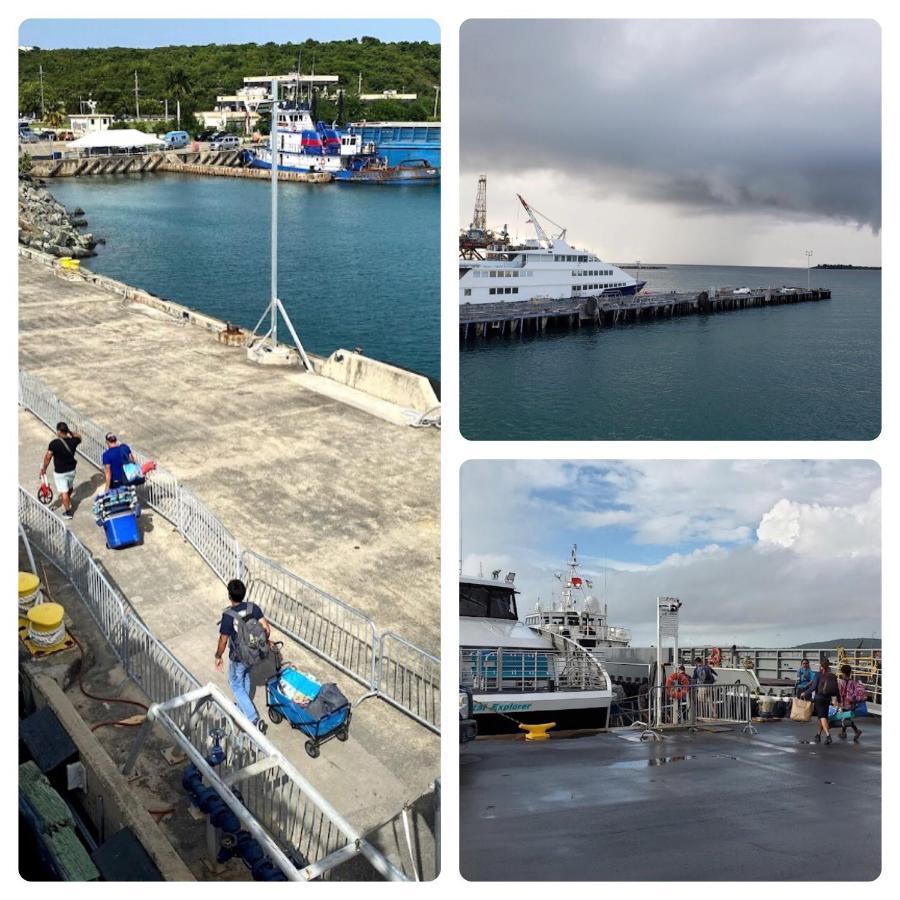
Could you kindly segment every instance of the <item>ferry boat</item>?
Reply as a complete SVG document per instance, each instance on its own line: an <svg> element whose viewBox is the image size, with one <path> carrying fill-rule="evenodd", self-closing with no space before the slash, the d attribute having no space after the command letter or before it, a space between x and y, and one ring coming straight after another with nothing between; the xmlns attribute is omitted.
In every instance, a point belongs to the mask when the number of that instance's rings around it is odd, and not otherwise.
<svg viewBox="0 0 900 900"><path fill-rule="evenodd" d="M614 688L602 663L574 641L564 635L522 622L518 617L513 572L501 581L497 570L491 579L459 576L460 685L471 689L480 733L487 730L515 730L519 723L556 722L558 727L600 728L606 726Z"/></svg>
<svg viewBox="0 0 900 900"><path fill-rule="evenodd" d="M605 649L629 647L631 640L630 629L609 625L606 604L601 608L598 599L585 592L594 587L590 581L578 574L577 545L573 545L567 564L567 573L556 573L562 584L558 599L546 610L539 600L535 605L534 612L524 617L527 625L561 635L574 641L602 662L606 657Z"/></svg>
<svg viewBox="0 0 900 900"><path fill-rule="evenodd" d="M536 237L518 245L504 243L487 247L480 259L459 259L459 301L461 305L498 302L563 299L637 295L646 284L610 263L605 263L595 254L572 247L566 240L566 230L533 209L521 195L517 195L528 216L528 221L535 229ZM540 225L539 216L561 230L550 236Z"/></svg>
<svg viewBox="0 0 900 900"><path fill-rule="evenodd" d="M287 101L278 105L276 144L278 171L310 173L321 172L331 174L336 181L395 184L422 183L437 183L440 179L440 170L423 159L406 159L393 165L381 154L373 141L367 141L359 134L347 133L321 122L314 123L307 103ZM252 168L271 170L272 162L271 145L245 151L245 162Z"/></svg>
<svg viewBox="0 0 900 900"><path fill-rule="evenodd" d="M424 160L426 164L439 169L441 165L441 122L377 121L362 121L349 124L347 129L350 135L359 135L364 143L371 142L377 146L380 154L386 158L389 165L397 165L408 160Z"/></svg>

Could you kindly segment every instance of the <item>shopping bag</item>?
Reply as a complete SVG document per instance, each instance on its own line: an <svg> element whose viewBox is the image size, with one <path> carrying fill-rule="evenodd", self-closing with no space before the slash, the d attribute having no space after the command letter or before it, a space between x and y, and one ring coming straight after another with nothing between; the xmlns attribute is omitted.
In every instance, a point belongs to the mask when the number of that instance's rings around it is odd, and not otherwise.
<svg viewBox="0 0 900 900"><path fill-rule="evenodd" d="M145 480L141 467L137 464L128 462L124 464L123 471L126 482L133 485L143 484Z"/></svg>
<svg viewBox="0 0 900 900"><path fill-rule="evenodd" d="M813 702L795 698L792 702L790 717L792 721L807 722L811 720L813 712Z"/></svg>

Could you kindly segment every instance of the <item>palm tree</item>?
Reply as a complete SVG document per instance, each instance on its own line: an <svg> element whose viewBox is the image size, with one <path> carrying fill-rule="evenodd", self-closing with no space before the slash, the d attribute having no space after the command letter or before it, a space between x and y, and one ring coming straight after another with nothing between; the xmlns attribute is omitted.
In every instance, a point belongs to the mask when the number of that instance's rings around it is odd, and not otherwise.
<svg viewBox="0 0 900 900"><path fill-rule="evenodd" d="M66 118L65 107L61 104L59 104L45 114L45 123L53 128L60 128L65 122Z"/></svg>
<svg viewBox="0 0 900 900"><path fill-rule="evenodd" d="M182 67L170 69L166 76L166 92L176 100L176 110L177 126L180 130L180 113L181 101L189 97L192 93L192 86L189 77Z"/></svg>

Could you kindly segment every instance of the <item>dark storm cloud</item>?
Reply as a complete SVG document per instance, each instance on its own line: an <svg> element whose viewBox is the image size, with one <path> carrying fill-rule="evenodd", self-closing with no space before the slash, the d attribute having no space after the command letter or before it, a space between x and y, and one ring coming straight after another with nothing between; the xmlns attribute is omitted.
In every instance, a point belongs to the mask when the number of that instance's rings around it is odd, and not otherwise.
<svg viewBox="0 0 900 900"><path fill-rule="evenodd" d="M581 180L593 194L621 192L636 199L674 204L689 210L739 211L768 210L786 218L812 216L880 228L880 30L875 22L810 20L690 21L471 20L463 25L461 40L461 147L463 168L469 172L551 169Z"/></svg>

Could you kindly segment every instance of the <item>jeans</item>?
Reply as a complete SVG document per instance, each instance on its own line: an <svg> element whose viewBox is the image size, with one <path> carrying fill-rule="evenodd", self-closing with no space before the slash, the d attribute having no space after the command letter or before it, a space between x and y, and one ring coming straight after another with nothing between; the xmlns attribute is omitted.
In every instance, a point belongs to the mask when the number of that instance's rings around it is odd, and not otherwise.
<svg viewBox="0 0 900 900"><path fill-rule="evenodd" d="M241 712L254 724L258 721L259 717L257 710L251 698L250 666L235 660L229 659L228 676L230 686L234 694L236 703Z"/></svg>

